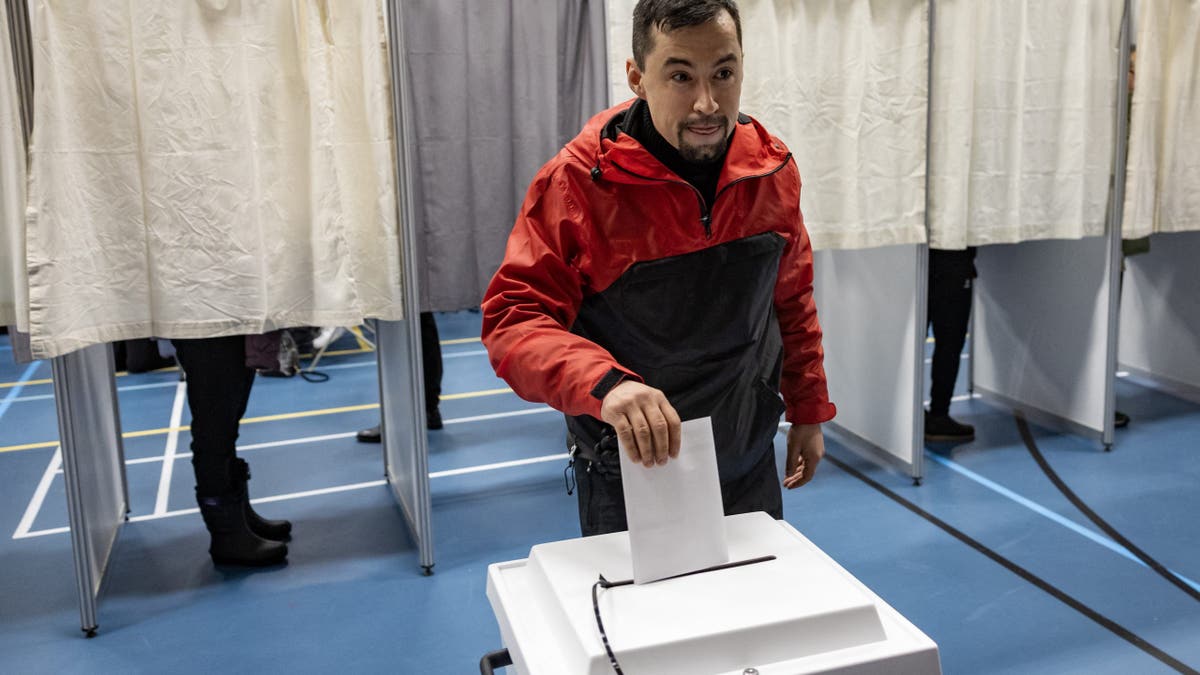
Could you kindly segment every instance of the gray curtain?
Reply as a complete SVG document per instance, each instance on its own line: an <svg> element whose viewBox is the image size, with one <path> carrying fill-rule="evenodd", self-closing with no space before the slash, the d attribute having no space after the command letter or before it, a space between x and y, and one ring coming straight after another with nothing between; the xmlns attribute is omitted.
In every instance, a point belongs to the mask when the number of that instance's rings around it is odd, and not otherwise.
<svg viewBox="0 0 1200 675"><path fill-rule="evenodd" d="M533 175L579 130L585 120L606 106L604 3L599 0L412 0L402 3L415 128L415 203L421 310L452 311L476 306L501 259L508 235Z"/></svg>

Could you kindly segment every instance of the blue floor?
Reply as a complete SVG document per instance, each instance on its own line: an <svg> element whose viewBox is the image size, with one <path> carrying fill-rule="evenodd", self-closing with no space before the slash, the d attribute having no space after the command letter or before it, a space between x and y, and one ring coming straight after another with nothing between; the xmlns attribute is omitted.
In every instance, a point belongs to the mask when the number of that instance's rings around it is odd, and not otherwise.
<svg viewBox="0 0 1200 675"><path fill-rule="evenodd" d="M207 535L194 508L188 459L175 459L164 513L154 515L179 374L167 371L118 377L125 432L142 432L126 440L132 519L122 530L101 602L99 635L87 641L80 632L62 475L53 475L43 499L35 498L55 452L57 430L48 365L15 366L0 340L0 673L323 672L474 673L481 655L501 645L485 590L487 564L526 556L532 544L579 535L574 499L565 493L562 459L467 473L452 470L564 453L562 418L501 390L478 341L479 314L439 314L445 357L443 431L430 432L436 574L422 576L416 550L383 478L380 446L356 443L353 431L377 423L374 354L344 336L319 366L332 377L324 383L258 378L241 435L242 454L253 465L252 497L284 497L258 507L264 515L290 518L296 527L286 567L254 572L222 572L207 559ZM969 398L955 403L951 412L978 428L975 442L928 452L924 485L863 461L830 439L830 455L1010 562L1007 568L829 461L809 486L785 494L786 519L937 642L946 673L1174 673L1162 656L1200 669L1200 603L1147 568L1083 517L1044 476L1022 442L1011 412ZM1066 483L1110 524L1168 568L1194 584L1200 581L1200 407L1123 379L1118 384L1118 407L1134 419L1108 454L1091 441L1034 427L1037 445ZM1059 598L1011 571L1014 566L1058 591ZM523 411L532 413L472 422L473 416ZM181 433L178 453L187 453L188 434Z"/></svg>

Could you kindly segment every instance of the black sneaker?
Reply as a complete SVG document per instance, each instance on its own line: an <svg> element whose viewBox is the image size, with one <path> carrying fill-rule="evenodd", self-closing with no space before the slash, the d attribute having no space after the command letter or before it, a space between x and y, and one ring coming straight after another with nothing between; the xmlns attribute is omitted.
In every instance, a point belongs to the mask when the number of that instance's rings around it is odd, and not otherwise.
<svg viewBox="0 0 1200 675"><path fill-rule="evenodd" d="M361 430L357 432L356 437L357 441L368 443L381 443L381 427L378 425L371 428Z"/></svg>
<svg viewBox="0 0 1200 675"><path fill-rule="evenodd" d="M1120 411L1114 411L1114 428L1123 428L1128 426L1130 422L1130 416Z"/></svg>
<svg viewBox="0 0 1200 675"><path fill-rule="evenodd" d="M925 417L925 441L930 442L968 442L975 439L974 426L957 422L947 414L943 415L936 415L926 412Z"/></svg>

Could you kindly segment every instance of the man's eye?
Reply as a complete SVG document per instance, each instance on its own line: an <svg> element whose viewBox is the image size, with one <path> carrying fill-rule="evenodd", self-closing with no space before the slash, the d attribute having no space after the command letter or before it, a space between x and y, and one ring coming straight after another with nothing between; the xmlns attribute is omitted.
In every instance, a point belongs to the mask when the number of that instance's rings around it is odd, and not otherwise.
<svg viewBox="0 0 1200 675"><path fill-rule="evenodd" d="M734 76L734 72L730 69L722 69L716 74L716 78L720 80L724 80L732 78Z"/></svg>
<svg viewBox="0 0 1200 675"><path fill-rule="evenodd" d="M690 80L690 77L687 73L678 72L671 75L671 80L677 82L686 82Z"/></svg>

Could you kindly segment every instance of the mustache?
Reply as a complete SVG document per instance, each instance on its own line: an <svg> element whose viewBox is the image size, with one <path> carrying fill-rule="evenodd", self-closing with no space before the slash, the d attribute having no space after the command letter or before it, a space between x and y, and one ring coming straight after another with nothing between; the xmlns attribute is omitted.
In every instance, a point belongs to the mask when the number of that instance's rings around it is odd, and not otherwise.
<svg viewBox="0 0 1200 675"><path fill-rule="evenodd" d="M724 128L728 126L728 118L721 116L711 116L685 120L681 126L684 127L699 126L703 127L712 126L718 126Z"/></svg>

